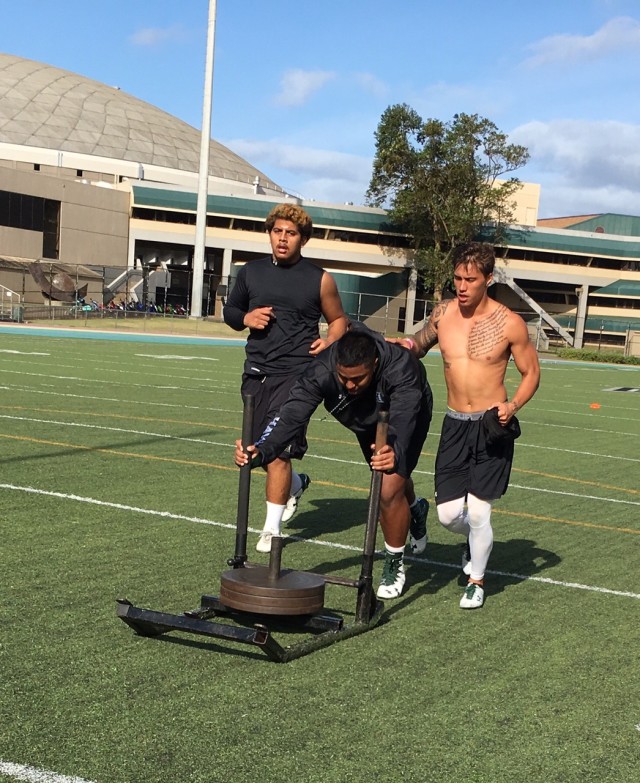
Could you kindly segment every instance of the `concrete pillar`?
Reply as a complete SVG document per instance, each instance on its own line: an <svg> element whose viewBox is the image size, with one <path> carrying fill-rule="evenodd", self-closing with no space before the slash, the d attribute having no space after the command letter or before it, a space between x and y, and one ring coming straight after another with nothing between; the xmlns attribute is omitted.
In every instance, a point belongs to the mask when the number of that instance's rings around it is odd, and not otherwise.
<svg viewBox="0 0 640 783"><path fill-rule="evenodd" d="M222 277L221 283L224 285L228 285L230 274L231 265L232 259L232 249L228 247L223 249L222 272L221 271Z"/></svg>
<svg viewBox="0 0 640 783"><path fill-rule="evenodd" d="M578 302L573 347L579 349L583 347L587 308L589 286L585 284L575 290L578 297Z"/></svg>
<svg viewBox="0 0 640 783"><path fill-rule="evenodd" d="M405 333L414 334L416 292L418 276L417 270L414 268L409 269L409 277L407 289L405 323Z"/></svg>

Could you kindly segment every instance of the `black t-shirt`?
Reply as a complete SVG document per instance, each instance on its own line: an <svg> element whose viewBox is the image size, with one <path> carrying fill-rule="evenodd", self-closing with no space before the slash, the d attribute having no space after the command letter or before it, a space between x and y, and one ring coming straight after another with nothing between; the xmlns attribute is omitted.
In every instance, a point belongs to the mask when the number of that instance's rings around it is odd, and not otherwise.
<svg viewBox="0 0 640 783"><path fill-rule="evenodd" d="M324 271L302 257L292 266L275 264L271 256L246 263L241 269L223 311L224 320L230 326L239 331L245 328L242 322L245 314L258 307L272 306L275 317L264 330L250 330L246 347L245 373L252 375L284 375L300 373L313 358L309 353L311 345L319 336L319 322L322 316L320 288Z"/></svg>

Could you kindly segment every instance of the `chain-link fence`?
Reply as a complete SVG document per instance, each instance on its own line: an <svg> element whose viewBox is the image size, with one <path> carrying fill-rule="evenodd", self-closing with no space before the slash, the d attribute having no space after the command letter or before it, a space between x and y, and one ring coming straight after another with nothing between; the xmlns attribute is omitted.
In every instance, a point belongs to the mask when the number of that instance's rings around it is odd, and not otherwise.
<svg viewBox="0 0 640 783"><path fill-rule="evenodd" d="M120 267L93 267L46 262L31 263L24 259L0 257L0 320L19 322L58 321L94 326L98 323L146 329L165 321L173 323L190 319L193 273L189 268L154 267L150 266L127 269ZM425 323L435 303L427 299L416 299L412 317L408 319L405 291L392 295L347 290L339 290L347 315L388 336L415 332ZM585 345L596 347L624 347L629 341L629 333L637 330L637 323L623 323L623 319L589 318L585 330ZM233 281L209 271L204 271L201 314L206 321L222 323L222 310ZM532 309L522 309L519 313L526 322L531 339L541 352L566 344ZM556 316L570 333L575 333L575 316Z"/></svg>

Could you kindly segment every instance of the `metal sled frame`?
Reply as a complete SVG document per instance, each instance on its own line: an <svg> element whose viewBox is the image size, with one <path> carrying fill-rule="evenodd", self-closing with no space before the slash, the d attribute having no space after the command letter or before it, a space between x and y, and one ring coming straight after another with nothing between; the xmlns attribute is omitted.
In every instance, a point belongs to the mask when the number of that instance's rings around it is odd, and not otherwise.
<svg viewBox="0 0 640 783"><path fill-rule="evenodd" d="M327 583L357 589L357 595L354 621L345 625L343 616L324 611L312 615L294 616L267 615L234 609L227 606L216 596L202 595L199 608L178 615L137 607L125 598L117 600L116 614L140 636L155 637L173 631L177 631L255 646L261 649L271 661L281 663L291 661L340 641L368 631L380 622L384 606L375 596L372 576L382 480L382 474L372 470L371 486L360 577L356 580L328 575L318 575ZM235 556L227 561L231 568L266 568L247 561L247 538L251 465L240 467ZM299 642L284 647L274 638L273 632L282 630L307 632L312 635ZM244 408L242 444L250 444L253 413L253 398L246 396ZM388 413L383 411L379 415L376 443L378 449L386 440ZM226 623L211 618L225 617Z"/></svg>

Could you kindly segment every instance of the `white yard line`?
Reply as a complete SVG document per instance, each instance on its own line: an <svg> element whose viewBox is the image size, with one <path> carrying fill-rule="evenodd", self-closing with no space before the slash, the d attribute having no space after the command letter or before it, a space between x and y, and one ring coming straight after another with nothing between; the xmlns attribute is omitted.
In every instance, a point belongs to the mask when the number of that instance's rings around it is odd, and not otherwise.
<svg viewBox="0 0 640 783"><path fill-rule="evenodd" d="M144 436L176 441L190 442L232 449L233 444L211 440L178 436L161 433L93 424L80 422L68 422L30 417L24 417L6 414L0 414L0 419L4 419L37 423L66 427L72 427ZM533 487L511 483L510 488L533 492L537 492L619 504L636 506L640 506L640 501L611 498L571 492ZM362 464L360 460L347 460L308 453L305 459L335 462L342 464L357 465ZM416 469L413 474L420 475L433 475L433 471L425 471ZM606 455L598 455L602 458Z"/></svg>
<svg viewBox="0 0 640 783"><path fill-rule="evenodd" d="M30 783L93 783L86 779L75 776L71 776L61 775L52 771L36 768L31 766L7 762L0 760L0 776L12 777L21 781L27 781Z"/></svg>
<svg viewBox="0 0 640 783"><path fill-rule="evenodd" d="M142 398L130 400L126 400L119 398L106 398L93 395L86 395L70 393L56 392L49 389L35 389L27 387L2 385L0 389L10 391L18 391L26 393L45 395L48 397L60 397L80 399L86 399L101 402L113 402L124 406L141 405L145 407L158 407L177 408L189 410L199 410L220 412L227 413L236 413L241 416L242 412L236 409L224 409L206 406L197 406L180 403L156 402L147 400ZM222 389L218 393L232 394ZM238 394L237 390L234 394Z"/></svg>
<svg viewBox="0 0 640 783"><path fill-rule="evenodd" d="M182 385L158 385L146 383L139 383L113 380L109 379L108 384L112 386L121 386L145 389L157 389L170 391L191 392L203 392L218 393L222 392L231 393L226 387L218 387L211 383L201 387L189 387ZM46 373L40 373L28 372L4 368L2 373L11 373L15 375L42 378L48 380L58 380L79 383L97 383L101 385L105 385L105 379L100 376L90 378L71 375L53 375Z"/></svg>
<svg viewBox="0 0 640 783"><path fill-rule="evenodd" d="M221 522L208 519L143 508L65 493L3 483L0 483L0 489L22 492L77 502L168 519L197 523L225 529L236 529L235 524ZM486 573L523 581L529 581L572 589L601 593L627 598L640 599L640 594L585 584L555 580L549 578L498 571L488 569ZM360 547L313 539L308 539L297 536L288 536L290 539L317 546L356 552L361 552ZM427 564L460 571L460 565L406 555L405 560L420 564ZM250 533L261 533L259 529L247 528Z"/></svg>
<svg viewBox="0 0 640 783"><path fill-rule="evenodd" d="M635 462L640 462L640 458L636 458L623 456L617 456L599 453L588 452L571 449L565 449L557 447L543 446L518 442L516 445L518 449L525 448L541 449L549 451L555 451L583 456L594 457Z"/></svg>

